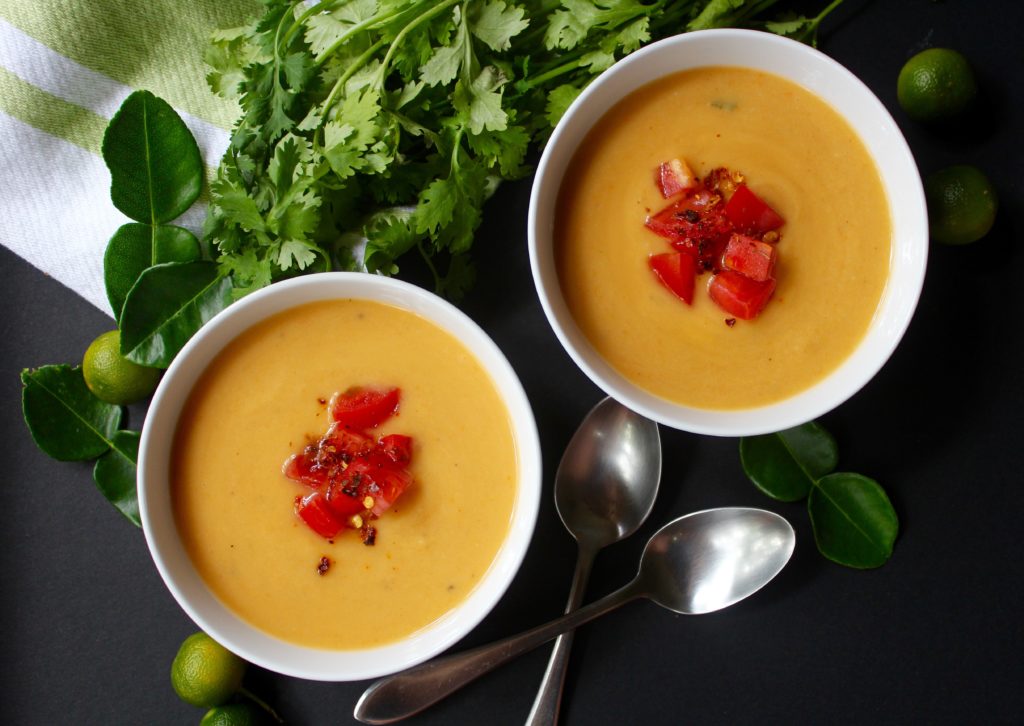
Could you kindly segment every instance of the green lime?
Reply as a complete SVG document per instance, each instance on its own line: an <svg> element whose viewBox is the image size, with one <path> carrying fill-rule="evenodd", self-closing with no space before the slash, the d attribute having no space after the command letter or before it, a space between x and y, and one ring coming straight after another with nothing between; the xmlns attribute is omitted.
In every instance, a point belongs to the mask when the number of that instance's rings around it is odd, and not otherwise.
<svg viewBox="0 0 1024 726"><path fill-rule="evenodd" d="M85 382L94 395L106 402L119 405L134 403L145 398L153 393L159 380L160 369L141 366L127 359L120 354L119 331L115 330L100 335L92 342L85 353L82 366Z"/></svg>
<svg viewBox="0 0 1024 726"><path fill-rule="evenodd" d="M966 58L957 51L943 48L931 48L915 55L902 67L897 82L897 94L900 105L911 118L920 121L929 121L952 117L966 109L976 96L977 88L974 73Z"/></svg>
<svg viewBox="0 0 1024 726"><path fill-rule="evenodd" d="M211 708L202 718L199 726L258 726L267 722L266 714L258 707L249 701Z"/></svg>
<svg viewBox="0 0 1024 726"><path fill-rule="evenodd" d="M998 205L995 190L985 175L976 166L956 165L937 171L926 178L924 187L928 210L931 237L934 241L951 245L959 245L973 242L985 236L993 225Z"/></svg>
<svg viewBox="0 0 1024 726"><path fill-rule="evenodd" d="M246 667L246 662L220 645L204 632L198 632L185 639L174 659L171 668L171 681L175 691L185 701L196 706L211 707L223 704L239 690Z"/></svg>

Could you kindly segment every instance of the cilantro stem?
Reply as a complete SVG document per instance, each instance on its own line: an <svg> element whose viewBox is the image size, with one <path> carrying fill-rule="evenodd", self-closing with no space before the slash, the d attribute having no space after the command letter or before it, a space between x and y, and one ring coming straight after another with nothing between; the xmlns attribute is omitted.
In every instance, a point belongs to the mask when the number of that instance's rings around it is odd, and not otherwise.
<svg viewBox="0 0 1024 726"><path fill-rule="evenodd" d="M308 18L315 14L339 4L343 0L323 0L310 7L298 18L295 21L286 33L280 45L275 47L279 49L283 49L287 48L295 34L303 25ZM352 0L344 0L346 3Z"/></svg>
<svg viewBox="0 0 1024 726"><path fill-rule="evenodd" d="M538 75L522 83L522 90L527 91L532 89L564 74L580 68L580 57L574 59Z"/></svg>
<svg viewBox="0 0 1024 726"><path fill-rule="evenodd" d="M354 36L362 31L370 29L379 24L386 23L408 11L410 7L381 16L373 16L357 23L344 33L330 46L324 51L319 60L315 62L315 68L319 68L343 45Z"/></svg>
<svg viewBox="0 0 1024 726"><path fill-rule="evenodd" d="M423 23L430 20L454 5L459 4L463 0L445 0L420 15L402 29L393 40L382 62L376 82L377 88L383 88L383 82L394 54L410 32Z"/></svg>
<svg viewBox="0 0 1024 726"><path fill-rule="evenodd" d="M320 128L327 120L328 116L328 112L333 105L338 94L352 75L366 64L386 42L386 38L381 38L371 46L353 62L348 67L336 82L324 103L321 117Z"/></svg>
<svg viewBox="0 0 1024 726"><path fill-rule="evenodd" d="M246 688L242 686L239 690L239 694L247 698L263 709L266 712L279 724L283 724L284 721L278 714L267 702L257 696Z"/></svg>
<svg viewBox="0 0 1024 726"><path fill-rule="evenodd" d="M823 9L816 17L814 21L816 25L818 24L837 7L844 1L842 0L833 0L830 4Z"/></svg>
<svg viewBox="0 0 1024 726"><path fill-rule="evenodd" d="M434 280L435 289L441 289L441 279L436 268L422 244L422 239L418 239L416 243L417 249L432 275Z"/></svg>

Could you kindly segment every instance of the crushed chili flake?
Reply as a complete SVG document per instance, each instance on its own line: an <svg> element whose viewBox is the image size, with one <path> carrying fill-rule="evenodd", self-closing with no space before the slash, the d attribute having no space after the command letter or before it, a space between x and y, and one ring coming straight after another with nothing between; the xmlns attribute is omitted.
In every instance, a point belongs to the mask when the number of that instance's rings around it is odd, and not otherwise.
<svg viewBox="0 0 1024 726"><path fill-rule="evenodd" d="M373 546L375 543L377 532L376 528L371 525L365 525L361 531L363 545Z"/></svg>
<svg viewBox="0 0 1024 726"><path fill-rule="evenodd" d="M736 318L726 318L724 322L727 326L732 327L736 324Z"/></svg>
<svg viewBox="0 0 1024 726"><path fill-rule="evenodd" d="M326 406L327 402L327 400L326 399L322 397L318 397L317 402L322 406Z"/></svg>
<svg viewBox="0 0 1024 726"><path fill-rule="evenodd" d="M317 573L321 576L325 575L328 571L331 565L330 559L326 556L322 556L318 564L317 569Z"/></svg>

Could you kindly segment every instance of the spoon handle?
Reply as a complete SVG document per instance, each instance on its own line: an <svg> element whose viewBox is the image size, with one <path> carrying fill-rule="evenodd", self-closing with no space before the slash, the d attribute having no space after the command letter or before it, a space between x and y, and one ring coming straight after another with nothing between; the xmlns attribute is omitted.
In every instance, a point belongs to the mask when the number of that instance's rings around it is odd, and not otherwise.
<svg viewBox="0 0 1024 726"><path fill-rule="evenodd" d="M526 722L526 726L553 726L557 724L562 693L574 635L574 631L567 631L557 637L538 692ZM578 609L583 599L596 553L595 549L584 547L581 543L573 580L565 613L570 613Z"/></svg>
<svg viewBox="0 0 1024 726"><path fill-rule="evenodd" d="M645 595L636 578L624 587L585 607L528 631L478 648L433 660L376 682L366 690L355 707L354 718L368 724L389 724L416 714L484 674L566 631L573 629L634 599Z"/></svg>

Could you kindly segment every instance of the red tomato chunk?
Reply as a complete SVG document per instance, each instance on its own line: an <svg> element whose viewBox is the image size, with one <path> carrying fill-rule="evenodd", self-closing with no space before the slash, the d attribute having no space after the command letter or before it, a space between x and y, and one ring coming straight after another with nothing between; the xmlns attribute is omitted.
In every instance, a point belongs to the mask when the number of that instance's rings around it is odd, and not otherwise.
<svg viewBox="0 0 1024 726"><path fill-rule="evenodd" d="M314 491L296 499L295 512L315 533L331 539L345 528L362 529L364 544L374 544L377 529L369 523L392 506L414 480L408 469L412 457L413 441L411 437L399 434L388 434L375 441L365 430L378 426L398 411L400 392L398 388L384 389L355 388L333 396L329 409L331 422L323 437L285 460L282 470L287 478L311 487Z"/></svg>
<svg viewBox="0 0 1024 726"><path fill-rule="evenodd" d="M360 388L356 387L334 395L330 401L329 408L331 418L346 427L354 429L365 429L374 428L390 418L398 409L401 392L396 388L386 389Z"/></svg>
<svg viewBox="0 0 1024 726"><path fill-rule="evenodd" d="M777 250L773 245L745 235L733 234L726 247L722 257L722 268L732 270L753 280L762 282L772 278L777 256Z"/></svg>
<svg viewBox="0 0 1024 726"><path fill-rule="evenodd" d="M762 234L777 229L784 224L783 218L748 188L747 184L740 184L731 197L725 207L724 214L737 229L743 232L749 233L753 232Z"/></svg>
<svg viewBox="0 0 1024 726"><path fill-rule="evenodd" d="M672 159L659 165L656 175L656 182L664 199L666 199L686 191L693 189L697 186L697 178L685 161L678 159Z"/></svg>
<svg viewBox="0 0 1024 726"><path fill-rule="evenodd" d="M714 276L710 281L708 290L713 301L729 314L741 319L748 320L753 319L761 312L773 293L776 285L775 280L756 281L734 271L726 270Z"/></svg>
<svg viewBox="0 0 1024 726"><path fill-rule="evenodd" d="M412 441L411 437L397 434L391 434L381 438L378 443L388 457L393 461L397 463L407 464L411 461L412 453Z"/></svg>
<svg viewBox="0 0 1024 726"><path fill-rule="evenodd" d="M296 512L301 519L315 532L323 537L330 539L337 535L343 527L343 523L336 518L329 506L323 493L319 491L315 491L305 496L297 499Z"/></svg>
<svg viewBox="0 0 1024 726"><path fill-rule="evenodd" d="M692 254L685 252L677 252L652 255L648 258L649 266L662 284L678 297L688 304L692 303L695 284L696 270L696 259Z"/></svg>

